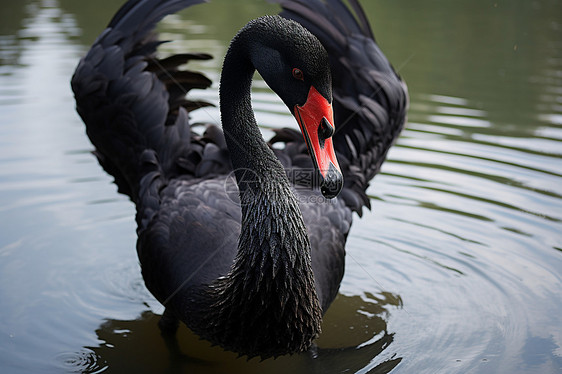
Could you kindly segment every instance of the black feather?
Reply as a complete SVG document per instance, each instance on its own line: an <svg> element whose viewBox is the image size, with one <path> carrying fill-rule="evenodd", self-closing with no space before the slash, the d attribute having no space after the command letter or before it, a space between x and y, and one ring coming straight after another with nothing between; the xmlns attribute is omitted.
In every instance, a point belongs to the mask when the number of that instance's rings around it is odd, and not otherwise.
<svg viewBox="0 0 562 374"><path fill-rule="evenodd" d="M277 0L284 8L283 15L300 22L318 37L330 55L336 123L334 142L345 181L340 197L325 202L317 189L317 176L302 134L290 129L277 130L269 144L273 152L262 142L246 141L255 148L238 150L253 153L258 145L261 156L253 160L269 178L246 181L239 186L256 194L240 194L233 175L233 160L242 157L229 152L223 131L215 125L203 124L203 135L197 125L190 124L188 112L211 104L186 98L191 89L207 89L212 82L201 73L182 69L189 61L210 59L208 54L186 53L159 59L157 49L162 43L153 30L162 17L203 0L129 0L116 14L77 67L71 82L77 107L100 164L114 178L119 190L135 201L138 238L137 249L145 284L167 310L160 326L176 329L178 317L200 335L224 347L249 356L259 355L263 358L307 349L318 332L321 315L335 298L344 272L344 248L354 211L361 215L363 206L370 206L365 190L403 126L408 101L406 88L375 43L367 18L356 0L350 0L352 11L339 0ZM277 27L268 36L280 37L288 25L297 31L282 41L285 45L302 47L308 40L322 59L314 59L323 83L330 82L325 51L316 40L300 26L277 17L262 17L252 25L264 28ZM283 166L275 161L274 153Z"/></svg>
<svg viewBox="0 0 562 374"><path fill-rule="evenodd" d="M336 132L333 138L345 181L344 189L351 189L350 180L357 180L352 173L359 173L365 177L361 186L354 185L353 189L340 195L352 210L359 212L368 200L365 193L369 181L379 171L389 149L396 139L405 125L408 102L407 87L394 70L376 43L366 15L357 0L349 0L355 15L341 0L269 0L280 4L283 8L282 16L299 22L317 36L329 53L333 79L334 109ZM352 169L352 165L360 167Z"/></svg>

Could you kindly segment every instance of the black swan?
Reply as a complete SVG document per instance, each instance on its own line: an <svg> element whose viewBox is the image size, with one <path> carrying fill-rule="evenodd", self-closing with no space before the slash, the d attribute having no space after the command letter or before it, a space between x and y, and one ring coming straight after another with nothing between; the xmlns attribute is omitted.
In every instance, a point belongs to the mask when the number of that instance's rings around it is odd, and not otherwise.
<svg viewBox="0 0 562 374"><path fill-rule="evenodd" d="M284 9L280 16L265 16L249 22L234 38L225 57L220 84L220 106L224 132L209 123L201 136L189 124L188 112L208 104L189 100L184 95L193 88L206 88L212 83L202 74L178 68L190 60L211 58L207 54L186 53L158 60L155 52L160 43L153 29L164 16L203 0L130 0L122 6L77 67L71 82L78 110L101 166L114 177L119 190L137 204L137 250L146 287L166 308L159 325L163 332L174 333L180 320L201 337L241 355L271 357L307 350L320 332L322 315L336 296L344 271L344 247L354 211L361 215L362 207L370 204L365 191L371 178L377 173L389 149L403 127L408 100L406 87L375 43L367 18L356 0L349 0L356 16L339 0L277 0ZM294 130L280 129L269 143L264 142L252 111L250 96L252 77L256 68L269 86L279 95L299 123L303 136Z"/></svg>

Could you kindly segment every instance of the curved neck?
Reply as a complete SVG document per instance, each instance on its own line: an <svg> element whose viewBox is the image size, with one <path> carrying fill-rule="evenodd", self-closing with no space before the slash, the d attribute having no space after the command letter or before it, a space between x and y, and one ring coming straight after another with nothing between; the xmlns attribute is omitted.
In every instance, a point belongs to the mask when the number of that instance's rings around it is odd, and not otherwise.
<svg viewBox="0 0 562 374"><path fill-rule="evenodd" d="M220 104L225 136L239 185L242 211L242 221L237 254L229 274L210 285L208 314L203 317L201 335L227 348L249 356L261 355L263 358L302 351L308 348L320 331L321 310L315 288L310 256L310 243L297 200L290 188L284 169L264 140L258 127L252 110L250 94L252 77L255 70L249 58L249 37L241 32L233 41L225 59L220 86Z"/></svg>
<svg viewBox="0 0 562 374"><path fill-rule="evenodd" d="M251 88L253 76L255 69L249 57L251 48L249 38L238 35L233 41L225 57L220 84L220 106L223 129L233 165L241 192L245 191L247 187L252 187L248 182L247 174L241 173L249 170L259 178L277 178L285 174L279 162L264 140L258 127L251 104Z"/></svg>

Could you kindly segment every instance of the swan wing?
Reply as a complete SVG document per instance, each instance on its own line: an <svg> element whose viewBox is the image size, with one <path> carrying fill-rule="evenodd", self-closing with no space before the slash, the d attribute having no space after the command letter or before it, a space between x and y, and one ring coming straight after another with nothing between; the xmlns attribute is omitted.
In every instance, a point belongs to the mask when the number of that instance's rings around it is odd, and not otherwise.
<svg viewBox="0 0 562 374"><path fill-rule="evenodd" d="M210 173L223 173L230 168L222 133L217 127L209 127L204 135L200 136L193 132L188 119L189 111L209 104L185 99L186 93L195 88L203 89L211 86L211 81L200 73L180 70L180 66L192 60L200 60L212 58L205 54L181 54L162 59L156 57L156 49L161 43L154 30L157 23L166 15L204 1L200 0L132 0L124 4L79 63L72 78L71 85L75 95L77 110L86 125L86 131L95 148L95 153L100 163L108 173L114 176L120 192L127 194L137 205L150 204L149 200L157 197L158 191L172 179L179 176L198 178Z"/></svg>
<svg viewBox="0 0 562 374"><path fill-rule="evenodd" d="M345 186L340 196L351 209L361 214L362 206L370 206L366 191L369 181L378 173L390 147L394 143L404 126L408 104L408 94L406 85L395 71L377 44L366 16L357 0L349 0L351 8L339 0L270 0L281 5L283 10L280 14L284 17L298 21L317 37L327 50L330 57L333 82L334 110L336 130L334 141L338 160L344 174Z"/></svg>

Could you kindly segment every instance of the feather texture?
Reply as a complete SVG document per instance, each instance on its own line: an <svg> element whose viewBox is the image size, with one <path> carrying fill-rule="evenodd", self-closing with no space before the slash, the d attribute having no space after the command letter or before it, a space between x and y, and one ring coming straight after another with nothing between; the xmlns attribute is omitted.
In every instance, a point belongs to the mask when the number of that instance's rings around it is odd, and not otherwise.
<svg viewBox="0 0 562 374"><path fill-rule="evenodd" d="M319 332L321 315L336 297L344 270L345 243L352 220L352 213L370 205L365 190L404 124L408 91L375 43L367 19L356 0L349 0L354 13L338 0L280 0L284 16L300 21L323 43L329 54L334 84L333 92L337 131L333 139L346 181L339 198L327 201L316 189L318 180L301 133L288 129L280 129L267 146L261 137L250 110L249 89L254 66L225 65L225 74L230 73L221 86L228 94L241 95L228 110L229 115L245 114L234 123L248 125L244 133L232 124L226 134L214 124L190 125L188 112L210 104L185 98L191 90L208 88L212 82L201 73L182 69L189 61L209 59L207 54L185 53L159 59L157 49L161 43L153 29L165 15L204 1L198 0L129 0L115 15L77 67L71 82L77 108L101 166L114 177L120 192L128 195L137 207L137 250L146 287L166 308L161 327L175 329L179 319L201 336L239 353L263 358L306 350ZM275 16L258 18L245 29L254 30L253 41L259 41L260 48L248 48L255 62L276 70L278 62L270 58L281 52L261 47L265 39L288 50L300 48L299 58L316 48L311 58L300 62L310 64L330 97L328 62L324 48L303 27ZM233 162L247 161L251 171L259 171L257 180L246 180L240 168L233 174ZM248 56L234 54L237 62L249 62ZM253 151L261 154L249 162ZM243 134L235 140L230 138L237 132ZM241 44L240 33L234 40Z"/></svg>

